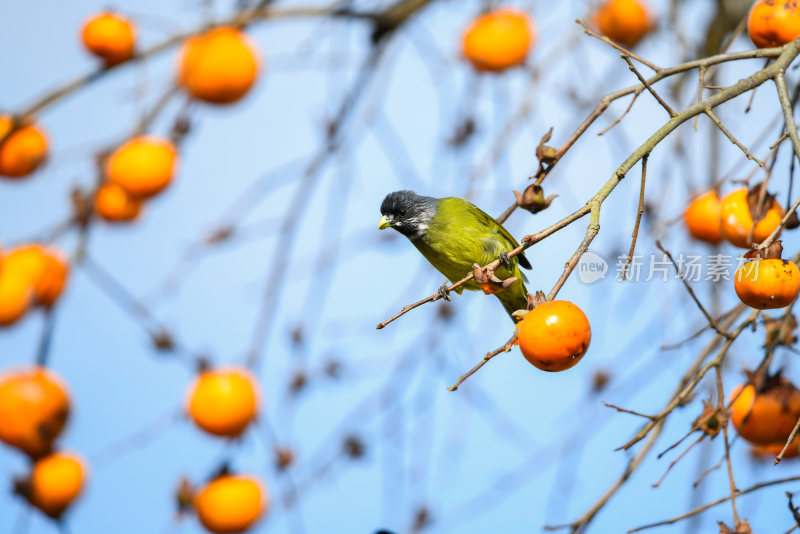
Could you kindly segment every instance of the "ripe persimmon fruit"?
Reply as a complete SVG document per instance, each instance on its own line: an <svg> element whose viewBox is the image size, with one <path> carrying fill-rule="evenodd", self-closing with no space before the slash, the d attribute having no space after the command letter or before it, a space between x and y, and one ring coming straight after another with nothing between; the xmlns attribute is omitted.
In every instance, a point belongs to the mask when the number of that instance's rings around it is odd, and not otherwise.
<svg viewBox="0 0 800 534"><path fill-rule="evenodd" d="M739 385L732 392L730 397L731 421L741 437L754 444L766 445L786 441L800 415L800 391L790 382L784 378L777 376L767 378L764 390L757 393L754 385Z"/></svg>
<svg viewBox="0 0 800 534"><path fill-rule="evenodd" d="M734 284L735 292L742 302L755 309L773 309L782 308L792 303L797 297L800 292L800 271L794 262L788 260L768 258L770 259L754 259L743 264L738 268L734 277Z"/></svg>
<svg viewBox="0 0 800 534"><path fill-rule="evenodd" d="M143 203L142 199L137 197L131 197L124 188L115 183L105 183L99 187L94 196L94 210L104 220L110 222L128 222L136 219L140 214Z"/></svg>
<svg viewBox="0 0 800 534"><path fill-rule="evenodd" d="M28 309L33 299L33 290L26 277L5 268L0 271L0 327L12 325L24 316Z"/></svg>
<svg viewBox="0 0 800 534"><path fill-rule="evenodd" d="M31 244L17 247L9 251L5 258L4 265L4 270L17 275L26 281L33 290L33 294L36 304L47 307L52 306L61 295L65 287L69 271L68 261L58 250L37 244Z"/></svg>
<svg viewBox="0 0 800 534"><path fill-rule="evenodd" d="M696 239L704 241L713 244L719 244L723 239L720 228L720 210L721 204L718 196L716 190L711 190L699 196L692 201L687 208L684 214L684 221L691 235Z"/></svg>
<svg viewBox="0 0 800 534"><path fill-rule="evenodd" d="M202 371L189 390L188 401L188 412L195 424L205 431L218 436L235 437L242 433L258 414L259 404L259 394L257 384L252 374L243 368L228 367Z"/></svg>
<svg viewBox="0 0 800 534"><path fill-rule="evenodd" d="M528 312L519 324L519 345L523 355L533 366L545 371L562 371L575 366L587 352L591 338L591 331L589 322L582 310L570 302L557 300L548 301L538 305Z"/></svg>
<svg viewBox="0 0 800 534"><path fill-rule="evenodd" d="M81 493L86 475L86 469L83 459L76 454L59 452L38 459L34 464L29 478L26 485L26 493L30 503L47 515L54 518L59 518Z"/></svg>
<svg viewBox="0 0 800 534"><path fill-rule="evenodd" d="M0 375L0 440L23 451L32 457L37 458L50 452L52 444L62 430L69 416L70 402L66 388L60 379L42 366L28 369L6 372Z"/></svg>
<svg viewBox="0 0 800 534"><path fill-rule="evenodd" d="M7 133L12 130L13 121L11 117L4 115L0 115L0 164L0 176L11 178L19 178L31 174L45 159L47 155L48 143L46 136L40 128L32 124L24 124L17 127L11 134Z"/></svg>
<svg viewBox="0 0 800 534"><path fill-rule="evenodd" d="M113 151L106 162L105 168L106 176L109 182L117 184L133 197L146 198L156 195L168 186L173 177L177 163L177 152L174 145L170 141L152 136L138 136L128 141Z"/></svg>
<svg viewBox="0 0 800 534"><path fill-rule="evenodd" d="M87 20L83 27L81 37L86 48L95 55L103 59L107 66L112 66L126 61L132 58L134 54L135 38L135 28L133 23L126 18L111 12L105 12L94 15Z"/></svg>
<svg viewBox="0 0 800 534"><path fill-rule="evenodd" d="M523 63L535 41L535 30L531 19L525 12L511 8L500 8L480 16L472 22L463 35L462 42L463 55L470 61L475 68L481 71L501 71Z"/></svg>
<svg viewBox="0 0 800 534"><path fill-rule="evenodd" d="M239 475L223 475L211 481L194 496L194 506L200 520L206 529L214 533L235 533L244 531L253 525L269 509L269 496L263 484L256 477Z"/></svg>
<svg viewBox="0 0 800 534"><path fill-rule="evenodd" d="M759 48L782 46L800 36L800 8L796 0L760 0L753 5L748 18L748 33L753 43Z"/></svg>
<svg viewBox="0 0 800 534"><path fill-rule="evenodd" d="M179 69L178 83L186 89L189 94L196 99L215 104L225 104L237 101L247 93L255 81L259 71L259 62L257 50L247 37L238 29L227 26L220 26L188 39L183 46Z"/></svg>
<svg viewBox="0 0 800 534"><path fill-rule="evenodd" d="M647 34L653 29L654 25L646 6L640 0L608 0L598 8L592 17L592 23L603 35L630 48L634 46Z"/></svg>
<svg viewBox="0 0 800 534"><path fill-rule="evenodd" d="M754 222L748 197L749 193L747 189L743 188L732 192L722 199L720 209L721 232L724 238L734 245L741 248L750 248L748 241L752 229L752 242L756 244L760 243L770 235L779 225L785 212L774 199L768 199L768 209L763 218L756 223L754 228Z"/></svg>

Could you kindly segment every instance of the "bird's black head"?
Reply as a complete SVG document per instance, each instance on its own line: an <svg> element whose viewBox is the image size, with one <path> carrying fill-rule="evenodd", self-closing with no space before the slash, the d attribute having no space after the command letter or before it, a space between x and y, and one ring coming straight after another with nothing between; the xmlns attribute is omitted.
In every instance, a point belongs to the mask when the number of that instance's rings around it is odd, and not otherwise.
<svg viewBox="0 0 800 534"><path fill-rule="evenodd" d="M411 191L402 190L388 194L383 201L380 210L383 216L379 224L380 230L390 226L411 239L415 239L424 235L427 231L431 220L436 214L438 207L438 199L418 195Z"/></svg>

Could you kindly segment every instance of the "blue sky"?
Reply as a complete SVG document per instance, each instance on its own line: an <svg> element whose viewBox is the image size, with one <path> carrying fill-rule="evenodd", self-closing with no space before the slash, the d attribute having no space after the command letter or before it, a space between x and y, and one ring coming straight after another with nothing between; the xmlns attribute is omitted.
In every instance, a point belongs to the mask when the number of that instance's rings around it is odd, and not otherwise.
<svg viewBox="0 0 800 534"><path fill-rule="evenodd" d="M184 419L177 419L194 369L183 360L153 351L145 330L82 267L75 270L57 313L50 365L71 386L74 414L60 445L88 457L91 473L86 493L66 519L71 532L202 532L193 517L174 524L173 491L181 476L201 481L222 462L265 479L273 498L272 510L254 532L372 532L380 527L406 533L420 505L432 512L431 533L528 532L576 518L620 475L631 453L613 451L637 431L642 421L602 406L602 400L650 414L659 410L708 337L669 352L658 347L682 339L704 324L678 280L623 283L613 280L618 256L629 248L639 190L638 165L605 203L593 250L610 264L607 278L589 286L572 277L558 295L581 306L592 324L593 340L585 360L568 372L548 375L530 366L516 350L493 360L455 394L445 388L511 334L510 323L492 297L465 293L446 305L456 313L448 322L438 317L439 303L416 310L379 332L373 326L409 303L431 294L443 280L402 236L377 230L380 200L390 191L407 187L436 197L465 195L490 214L501 214L535 169L535 144L552 125L555 144L562 143L602 95L636 81L616 52L584 35L573 22L589 10L584 2L511 2L533 14L540 35L526 68L498 76L476 76L459 57L460 32L481 8L478 1L438 1L393 39L344 133L342 147L305 186L303 210L291 248L280 251L280 226L311 162L324 144L324 122L336 111L367 52L368 30L359 22L296 20L260 22L248 32L262 53L263 69L256 86L244 100L229 107L194 106L174 185L148 205L142 220L128 227L96 226L89 236L88 254L188 347L218 363L243 363L265 291L265 274L277 255L285 255L284 274L257 372L266 405L260 423L235 444L206 437ZM34 177L18 183L0 181L0 237L5 247L30 240L68 218L70 189L94 183L93 152L128 135L138 118L174 82L174 48L141 65L127 66L52 106L38 117L51 139L51 159ZM97 66L77 41L82 21L108 2L2 2L0 111L19 110L50 89ZM721 142L717 175L710 154L711 123L701 117L697 132L687 123L651 154L646 197L657 209L646 219L636 248L648 262L658 237L676 254L709 254L715 251L687 239L681 224L665 224L679 216L690 194L721 174L744 179L755 169L731 143ZM666 113L644 94L621 126L602 137L594 135L624 110L628 101L615 103L544 182L547 193L560 195L549 210L534 216L518 210L505 225L517 237L543 229L581 206L636 146L667 120ZM728 479L719 468L693 490L691 481L721 458L723 442L720 437L688 453L658 489L651 488L675 456L650 457L596 519L590 532L616 532L675 515L726 494ZM744 115L748 95L731 101L718 113L734 133L762 156L776 137L777 98L770 83L757 90L752 110ZM144 46L203 21L198 2L113 3L137 21ZM539 243L528 255L534 265L528 289L550 289L585 232L584 220ZM758 532L782 532L792 525L783 493L788 487L774 487L741 500L740 512ZM0 332L0 371L32 362L44 321L34 312L18 325ZM652 1L661 28L636 51L664 67L686 59L667 17L669 3ZM0 532L55 533L54 525L9 495L0 494ZM796 464L753 464L743 442L733 448L737 486L796 474ZM726 391L741 380L740 370L760 361L763 330L737 339L725 368ZM713 384L704 384L694 402L671 416L655 450L662 451L686 432ZM702 35L714 2L681 3L678 27L691 43ZM220 223L239 224L241 238L180 261ZM727 310L737 302L731 284L699 282L696 291L712 309ZM712 532L718 519L731 524L730 506L720 505L697 522L661 528L665 532ZM289 475L275 471L271 447L274 442L294 448L299 462ZM477 134L457 151L445 143L464 116L476 119ZM24 457L0 447L0 477L9 480L26 469ZM718 83L730 84L762 67L761 61L747 61L722 68ZM789 146L780 155L771 182L785 203ZM366 457L352 462L341 455L342 441L355 434L366 444ZM182 103L176 97L150 131L165 134ZM532 111L508 139L501 132L526 101ZM608 390L591 394L592 375L601 369L613 375ZM687 77L675 107L691 103L696 87L696 74ZM299 370L309 376L308 389L294 396L288 385ZM779 352L777 360L791 378L798 372L790 352ZM156 428L128 449L114 446L147 428ZM74 231L56 241L68 253L77 244ZM283 496L298 487L300 503L287 509ZM340 377L332 380L323 370L331 361L340 364ZM219 1L207 10L221 17L233 6ZM789 233L783 245L794 254L799 240ZM178 272L178 287L163 287L170 272ZM304 335L300 345L290 335L300 324ZM743 37L732 50L752 47ZM291 0L276 5L310 5ZM718 252L737 254L726 244Z"/></svg>

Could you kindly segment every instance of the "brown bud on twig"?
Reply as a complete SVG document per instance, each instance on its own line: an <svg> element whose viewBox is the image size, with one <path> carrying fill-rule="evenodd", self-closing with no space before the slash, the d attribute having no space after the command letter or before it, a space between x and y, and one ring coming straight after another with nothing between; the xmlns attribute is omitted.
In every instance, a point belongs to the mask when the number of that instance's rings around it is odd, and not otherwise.
<svg viewBox="0 0 800 534"><path fill-rule="evenodd" d="M179 139L186 135L191 129L191 122L185 114L180 114L175 120L170 133L170 137L173 139Z"/></svg>
<svg viewBox="0 0 800 534"><path fill-rule="evenodd" d="M521 193L515 190L513 192L515 196L517 206L534 214L548 208L551 203L558 195L551 195L545 198L543 188L535 184L531 184Z"/></svg>
<svg viewBox="0 0 800 534"><path fill-rule="evenodd" d="M231 226L224 226L215 230L205 238L205 243L208 245L215 245L219 243L223 242L229 239L233 234L235 229Z"/></svg>
<svg viewBox="0 0 800 534"><path fill-rule="evenodd" d="M722 412L708 400L703 400L703 410L701 414L692 424L692 428L695 428L703 432L713 439L723 428L727 424L728 416L727 410Z"/></svg>
<svg viewBox="0 0 800 534"><path fill-rule="evenodd" d="M592 379L592 385L591 390L593 394L597 394L603 391L611 381L611 375L604 371L598 370L593 374Z"/></svg>
<svg viewBox="0 0 800 534"><path fill-rule="evenodd" d="M546 165L551 165L557 161L558 157L558 150L552 147L544 144L550 140L553 130L552 126L545 135L541 139L536 149L536 155L541 164Z"/></svg>
<svg viewBox="0 0 800 534"><path fill-rule="evenodd" d="M153 332L151 336L154 347L159 351L165 352L173 350L175 346L173 336L167 331L161 328L161 330Z"/></svg>
<svg viewBox="0 0 800 534"><path fill-rule="evenodd" d="M284 471L294 463L295 457L293 450L291 448L283 446L279 446L274 450L275 456L275 460L276 468L281 471Z"/></svg>
<svg viewBox="0 0 800 534"><path fill-rule="evenodd" d="M195 359L195 369L198 374L208 371L212 367L210 359L207 355L198 355Z"/></svg>
<svg viewBox="0 0 800 534"><path fill-rule="evenodd" d="M420 532L424 530L430 525L432 520L430 511L424 504L416 509L411 527L411 532L415 533Z"/></svg>
<svg viewBox="0 0 800 534"><path fill-rule="evenodd" d="M290 334L293 345L298 346L302 344L305 338L302 324L298 324L294 329L293 328Z"/></svg>
<svg viewBox="0 0 800 534"><path fill-rule="evenodd" d="M473 277L475 281L482 289L485 294L493 294L510 286L519 279L516 277L511 277L504 280L499 279L494 273L494 272L475 263L473 266Z"/></svg>
<svg viewBox="0 0 800 534"><path fill-rule="evenodd" d="M447 142L452 148L459 148L465 144L473 135L476 131L476 123L472 117L467 117L457 125L454 132Z"/></svg>
<svg viewBox="0 0 800 534"><path fill-rule="evenodd" d="M359 459L363 457L365 453L365 446L362 440L356 436L352 435L346 438L343 444L344 451L346 455L352 459Z"/></svg>
<svg viewBox="0 0 800 534"><path fill-rule="evenodd" d="M342 365L340 361L331 359L327 362L324 367L324 372L326 376L332 379L336 379L340 377L341 373Z"/></svg>
<svg viewBox="0 0 800 534"><path fill-rule="evenodd" d="M94 210L91 195L80 188L72 188L71 197L73 212L73 217L75 221L79 226L84 227L88 224Z"/></svg>
<svg viewBox="0 0 800 534"><path fill-rule="evenodd" d="M785 494L788 499L788 507L791 512L794 519L797 524L800 525L800 509L793 504L793 494L787 491Z"/></svg>
<svg viewBox="0 0 800 534"><path fill-rule="evenodd" d="M29 477L15 477L12 481L12 492L16 495L26 500L26 501L30 501L31 493L32 489Z"/></svg>
<svg viewBox="0 0 800 534"><path fill-rule="evenodd" d="M174 494L177 510L179 516L190 513L193 509L194 489L189 481L186 477L182 477Z"/></svg>
<svg viewBox="0 0 800 534"><path fill-rule="evenodd" d="M454 315L454 307L447 304L443 302L438 308L437 311L439 318L446 322L450 320Z"/></svg>
<svg viewBox="0 0 800 534"><path fill-rule="evenodd" d="M308 378L305 372L301 371L297 371L293 376L290 382L289 387L290 392L295 395L301 392L306 386L308 382Z"/></svg>

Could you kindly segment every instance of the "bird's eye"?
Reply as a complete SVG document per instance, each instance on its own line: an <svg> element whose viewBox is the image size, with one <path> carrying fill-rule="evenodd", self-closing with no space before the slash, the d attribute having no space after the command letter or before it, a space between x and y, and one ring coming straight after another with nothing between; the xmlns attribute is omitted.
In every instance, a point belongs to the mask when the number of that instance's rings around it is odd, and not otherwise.
<svg viewBox="0 0 800 534"><path fill-rule="evenodd" d="M401 217L405 217L406 213L406 211L405 210L401 210L399 214Z"/></svg>

